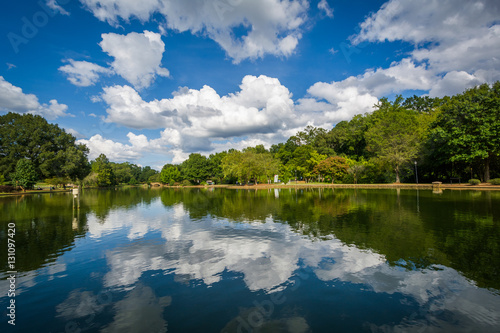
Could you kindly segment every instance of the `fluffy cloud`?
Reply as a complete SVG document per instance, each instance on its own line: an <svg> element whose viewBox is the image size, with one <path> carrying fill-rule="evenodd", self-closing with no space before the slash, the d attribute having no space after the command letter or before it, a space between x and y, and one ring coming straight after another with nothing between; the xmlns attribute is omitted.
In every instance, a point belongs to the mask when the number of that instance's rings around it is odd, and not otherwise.
<svg viewBox="0 0 500 333"><path fill-rule="evenodd" d="M454 94L465 90L470 87L478 85L486 81L479 79L479 78L464 71L454 71L446 74L437 84L433 86L429 93L429 97L440 97L448 95L449 96Z"/></svg>
<svg viewBox="0 0 500 333"><path fill-rule="evenodd" d="M53 120L59 117L71 116L75 116L74 115L66 113L67 109L68 111L68 106L64 104L60 104L54 99L49 101L49 104L43 104L39 105L37 109L29 111L29 113L37 114L42 116L50 120Z"/></svg>
<svg viewBox="0 0 500 333"><path fill-rule="evenodd" d="M361 31L355 40L360 41L394 41L399 40L410 41L417 44L428 41L453 43L479 36L483 31L477 29L487 27L498 20L500 13L500 6L498 1L492 0L473 1L463 0L445 0L437 2L432 0L424 0L417 2L409 0L390 0L382 6L380 10L369 17L361 24Z"/></svg>
<svg viewBox="0 0 500 333"><path fill-rule="evenodd" d="M68 106L64 104L60 104L54 99L49 101L49 104L40 104L37 97L33 94L27 94L23 93L22 89L13 85L0 76L0 111L9 111L21 113L28 113L37 114L51 120L55 119L59 117L70 116L70 114L66 113Z"/></svg>
<svg viewBox="0 0 500 333"><path fill-rule="evenodd" d="M413 57L419 61L428 61L431 68L439 72L446 72L456 70L463 70L472 72L483 69L498 69L500 66L500 59L499 55L500 47L500 25L495 25L491 27L477 30L478 35L468 39L458 40L454 43L446 43L440 40L439 45L429 48L419 48L413 52Z"/></svg>
<svg viewBox="0 0 500 333"><path fill-rule="evenodd" d="M160 34L147 31L140 34L133 32L126 35L121 35L113 33L106 34L102 34L102 42L99 44L104 51L115 59L111 64L113 71L125 79L138 89L149 87L156 76L169 77L169 71L161 66L161 62L165 46Z"/></svg>
<svg viewBox="0 0 500 333"><path fill-rule="evenodd" d="M149 20L153 13L161 13L165 18L165 24L166 28L179 32L189 31L194 34L203 33L219 44L236 63L248 58L254 59L270 54L278 56L287 56L293 53L301 36L300 28L306 21L306 13L309 7L309 2L305 0L232 0L217 1L183 0L146 0L139 3L131 0L80 0L98 19L117 26L120 18L128 22L133 16L144 22ZM243 27L247 32L238 37L235 32Z"/></svg>
<svg viewBox="0 0 500 333"><path fill-rule="evenodd" d="M243 79L239 92L220 97L213 88L206 86L199 90L184 88L180 88L171 99L154 100L149 102L144 101L134 89L128 86L115 86L105 88L101 98L108 105L106 121L120 124L129 127L138 129L147 128L151 129L166 128L177 135L175 144L184 148L200 149L209 148L211 139L224 139L260 133L272 133L295 125L294 104L288 89L281 84L279 80L262 75L258 77L252 76L247 76Z"/></svg>
<svg viewBox="0 0 500 333"><path fill-rule="evenodd" d="M63 72L68 76L68 80L73 84L77 86L85 87L93 85L98 81L100 74L111 74L114 72L112 70L100 66L86 61L77 61L70 59L66 61L70 63L59 68L59 71Z"/></svg>
<svg viewBox="0 0 500 333"><path fill-rule="evenodd" d="M38 98L32 94L25 94L20 87L17 87L8 82L0 75L0 108L7 111L12 111L21 113L26 112L30 110L37 109L39 106Z"/></svg>
<svg viewBox="0 0 500 333"><path fill-rule="evenodd" d="M297 110L302 112L311 111L317 111L325 114L323 116L326 122L335 122L343 120L348 120L355 115L373 111L373 106L378 102L378 98L395 93L400 93L406 90L428 90L432 88L438 80L424 65L417 66L409 59L403 59L402 61L392 63L390 67L385 69L381 68L367 70L364 74L357 76L352 76L342 81L333 82L329 83L321 82L316 83L308 89L309 96L298 101Z"/></svg>
<svg viewBox="0 0 500 333"><path fill-rule="evenodd" d="M90 148L90 158L94 158L104 152L110 159L120 161L141 158L144 152L154 152L172 156L173 163L179 163L186 159L191 152L202 152L207 154L232 148L240 149L264 143L268 148L273 143L282 142L292 133L302 129L312 119L297 115L290 91L277 80L263 75L258 77L248 76L243 78L239 91L221 97L213 88L206 86L199 90L186 88L180 88L168 99L144 101L137 91L129 86L114 86L105 88L99 99L108 105L105 121L136 129L163 129L159 138L149 139L144 135L128 134L128 144L113 141L96 134L88 140L79 140ZM326 123L322 121L313 124Z"/></svg>
<svg viewBox="0 0 500 333"><path fill-rule="evenodd" d="M99 134L94 135L89 139L84 139L78 140L78 143L86 144L90 151L89 154L89 159L95 159L102 153L106 155L110 160L120 162L135 160L143 156L143 154L151 151L160 150L163 142L163 139L152 140L148 140L145 135L139 135L129 132L127 136L129 140L129 144L125 144L104 138ZM166 139L163 143L167 143Z"/></svg>
<svg viewBox="0 0 500 333"><path fill-rule="evenodd" d="M391 0L382 6L380 10L369 17L361 24L361 32L352 38L355 44L365 41L373 42L394 41L406 41L414 44L415 48L411 54L413 60L427 63L429 72L436 77L435 86L431 95L440 96L445 93L452 94L460 93L463 89L476 85L480 79L489 83L500 79L500 59L498 55L500 51L500 26L497 21L500 16L500 4L494 0L473 1L459 0L461 1L450 0L438 1L426 0L417 2L409 0ZM468 85L464 85L460 80L464 78L466 73L471 77L465 78ZM448 89L443 89L446 84L460 90Z"/></svg>

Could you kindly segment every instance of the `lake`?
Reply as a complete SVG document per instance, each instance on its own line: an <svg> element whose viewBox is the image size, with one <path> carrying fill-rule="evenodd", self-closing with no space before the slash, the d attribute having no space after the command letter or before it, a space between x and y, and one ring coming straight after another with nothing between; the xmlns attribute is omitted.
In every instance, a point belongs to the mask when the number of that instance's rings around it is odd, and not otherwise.
<svg viewBox="0 0 500 333"><path fill-rule="evenodd" d="M70 193L30 195L0 198L0 237L2 332L342 332L500 332L500 191L443 191L334 189L276 189L254 190L213 188L199 189L167 189L125 188L116 190L84 190L76 200ZM9 297L8 229L15 225L15 297ZM9 304L15 299L15 326L8 324Z"/></svg>

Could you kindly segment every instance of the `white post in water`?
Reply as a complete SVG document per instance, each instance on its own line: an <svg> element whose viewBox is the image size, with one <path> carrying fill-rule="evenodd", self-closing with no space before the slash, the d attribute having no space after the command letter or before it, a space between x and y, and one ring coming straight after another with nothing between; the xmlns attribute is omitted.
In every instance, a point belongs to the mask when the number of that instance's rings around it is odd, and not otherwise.
<svg viewBox="0 0 500 333"><path fill-rule="evenodd" d="M79 189L77 188L72 190L73 198L73 210L75 207L75 199L77 199L77 207L78 211L80 209L79 194Z"/></svg>

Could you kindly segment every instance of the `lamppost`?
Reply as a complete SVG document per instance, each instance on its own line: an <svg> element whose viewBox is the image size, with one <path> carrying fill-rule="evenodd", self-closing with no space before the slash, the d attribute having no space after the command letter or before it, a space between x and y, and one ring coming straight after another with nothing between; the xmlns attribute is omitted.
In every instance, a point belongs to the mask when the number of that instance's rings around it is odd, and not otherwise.
<svg viewBox="0 0 500 333"><path fill-rule="evenodd" d="M417 186L418 184L418 176L417 165L417 161L414 161L415 167L416 182Z"/></svg>

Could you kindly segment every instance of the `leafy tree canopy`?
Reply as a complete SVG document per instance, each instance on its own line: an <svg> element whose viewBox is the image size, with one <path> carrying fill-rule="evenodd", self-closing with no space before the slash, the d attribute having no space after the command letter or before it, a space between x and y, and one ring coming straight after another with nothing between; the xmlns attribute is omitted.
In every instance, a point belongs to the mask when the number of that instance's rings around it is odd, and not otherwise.
<svg viewBox="0 0 500 333"><path fill-rule="evenodd" d="M60 177L68 177L74 180L82 179L89 173L89 167L87 159L88 149L83 145L75 145L76 138L54 124L50 124L40 115L9 113L0 117L0 174L8 175L13 172L18 161L22 159L29 159L33 165L36 174L43 178Z"/></svg>
<svg viewBox="0 0 500 333"><path fill-rule="evenodd" d="M490 164L492 160L500 155L500 81L490 86L486 84L470 89L461 94L454 96L446 103L441 106L441 112L432 129L431 138L434 142L440 143L437 147L441 153L448 157L451 162L462 162L468 165L480 165L484 171L483 178L486 182L490 179Z"/></svg>
<svg viewBox="0 0 500 333"><path fill-rule="evenodd" d="M25 190L28 189L32 189L35 184L37 180L37 175L33 164L30 160L26 159L20 159L16 165L15 171L11 177L14 182Z"/></svg>
<svg viewBox="0 0 500 333"><path fill-rule="evenodd" d="M168 184L173 185L176 181L180 181L181 179L181 173L176 165L167 164L165 165L164 165L160 174L160 181L165 184Z"/></svg>

